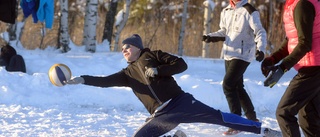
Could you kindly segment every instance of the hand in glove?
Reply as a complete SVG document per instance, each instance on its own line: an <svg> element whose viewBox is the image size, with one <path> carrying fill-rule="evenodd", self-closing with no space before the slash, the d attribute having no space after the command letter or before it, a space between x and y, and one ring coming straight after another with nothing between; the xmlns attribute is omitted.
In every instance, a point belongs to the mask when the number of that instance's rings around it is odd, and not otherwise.
<svg viewBox="0 0 320 137"><path fill-rule="evenodd" d="M260 62L264 59L264 52L257 50L255 54L256 60Z"/></svg>
<svg viewBox="0 0 320 137"><path fill-rule="evenodd" d="M276 84L283 75L285 73L285 69L284 71L280 66L280 65L276 66L275 66L272 68L271 69L272 72L270 76L268 76L266 80L264 82L264 86L267 86L265 87L269 86L271 88Z"/></svg>
<svg viewBox="0 0 320 137"><path fill-rule="evenodd" d="M203 35L203 39L202 40L207 43L213 42L224 41L225 41L225 37L211 36L207 35Z"/></svg>
<svg viewBox="0 0 320 137"><path fill-rule="evenodd" d="M274 61L273 57L268 57L264 59L261 64L261 69L262 73L266 78L268 76L271 70L272 67L273 69L274 65Z"/></svg>
<svg viewBox="0 0 320 137"><path fill-rule="evenodd" d="M145 75L147 77L156 77L154 76L158 74L157 68L150 68L144 67L146 68Z"/></svg>
<svg viewBox="0 0 320 137"><path fill-rule="evenodd" d="M69 79L71 80L64 81L65 84L83 84L85 82L84 78L80 77L75 77L73 78Z"/></svg>
<svg viewBox="0 0 320 137"><path fill-rule="evenodd" d="M202 40L202 41L206 41L207 40L209 36L207 35L203 35Z"/></svg>

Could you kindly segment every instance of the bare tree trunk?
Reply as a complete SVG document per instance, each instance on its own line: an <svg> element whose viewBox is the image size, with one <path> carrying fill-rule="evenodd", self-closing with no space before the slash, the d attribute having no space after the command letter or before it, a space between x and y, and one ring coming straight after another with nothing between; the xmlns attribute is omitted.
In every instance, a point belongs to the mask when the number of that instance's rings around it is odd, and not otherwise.
<svg viewBox="0 0 320 137"><path fill-rule="evenodd" d="M279 48L282 42L285 37L285 33L283 24L282 19L283 5L285 1L278 0L280 1L278 2L272 2L272 15L269 15L271 19L269 21L273 23L268 26L272 26L268 28L271 30L269 30L268 39L270 41L267 48L267 51L269 54L274 52L275 49Z"/></svg>
<svg viewBox="0 0 320 137"><path fill-rule="evenodd" d="M16 33L17 27L16 23L14 24L8 24L7 32L8 32L9 37L9 41L13 41L16 40L17 36L16 38Z"/></svg>
<svg viewBox="0 0 320 137"><path fill-rule="evenodd" d="M113 29L116 13L117 8L118 4L118 0L111 0L111 1L108 12L107 13L106 18L105 25L102 38L102 41L107 40L108 40L110 45L111 45L112 39Z"/></svg>
<svg viewBox="0 0 320 137"><path fill-rule="evenodd" d="M184 0L183 12L182 19L181 28L179 37L178 50L178 55L181 56L183 55L183 43L185 31L186 22L187 16L187 12L188 0Z"/></svg>
<svg viewBox="0 0 320 137"><path fill-rule="evenodd" d="M204 27L203 34L207 34L210 33L211 29L211 23L212 21L211 14L214 8L215 7L211 7L210 2L214 3L212 2L214 1L208 0L207 0L203 3L205 8L204 13ZM202 45L202 57L204 58L208 57L208 46L209 44L205 42L203 42ZM212 6L214 6L213 4Z"/></svg>
<svg viewBox="0 0 320 137"><path fill-rule="evenodd" d="M126 4L124 5L124 9L120 11L119 12L117 16L118 16L117 19L121 18L119 16L123 17L122 18L122 20L117 24L116 25L116 30L114 35L115 39L114 43L115 44L111 45L111 51L118 51L118 45L120 34L124 27L128 19L130 9L131 1L132 0L126 0Z"/></svg>
<svg viewBox="0 0 320 137"><path fill-rule="evenodd" d="M69 51L70 50L69 43L69 39L70 39L68 31L68 0L60 0L60 6L61 10L60 8L61 14L60 20L59 37L59 43L60 47L59 48L61 49L62 53L65 53Z"/></svg>
<svg viewBox="0 0 320 137"><path fill-rule="evenodd" d="M12 20L16 20L14 22L16 23L12 24L8 24L8 29L7 29L9 36L9 41L13 41L17 39L16 33L17 31L17 25L18 21L17 23L16 19L18 12L18 4L16 0L12 0L12 1L11 5L12 3L15 7L15 15L11 15L13 16L12 19Z"/></svg>
<svg viewBox="0 0 320 137"><path fill-rule="evenodd" d="M43 47L44 38L46 34L46 30L45 25L42 21L41 26L42 26L41 29L41 38L39 48L42 49Z"/></svg>
<svg viewBox="0 0 320 137"><path fill-rule="evenodd" d="M269 55L272 53L273 49L271 41L271 39L270 39L272 35L272 30L273 22L272 24L273 20L273 1L269 1L269 19L268 19L269 21L268 30L269 28L268 33L268 43L269 49L265 52Z"/></svg>
<svg viewBox="0 0 320 137"><path fill-rule="evenodd" d="M85 49L86 51L94 53L96 50L96 30L97 18L97 14L98 0L87 0L87 4L85 16L84 30L84 34L83 45L87 46L86 47Z"/></svg>
<svg viewBox="0 0 320 137"><path fill-rule="evenodd" d="M17 42L16 46L17 44L18 46L18 41L21 42L21 39L24 32L25 23L25 19L24 17L21 21L22 26L21 24L20 26L22 27L18 29L21 30L18 32L20 32L17 39L18 39Z"/></svg>

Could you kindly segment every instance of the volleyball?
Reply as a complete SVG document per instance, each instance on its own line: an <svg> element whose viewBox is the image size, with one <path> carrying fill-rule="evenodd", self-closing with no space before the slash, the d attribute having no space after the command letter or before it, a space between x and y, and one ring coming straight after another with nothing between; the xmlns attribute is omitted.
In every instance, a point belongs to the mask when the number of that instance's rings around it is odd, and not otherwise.
<svg viewBox="0 0 320 137"><path fill-rule="evenodd" d="M48 74L50 81L53 85L60 87L65 85L64 81L69 80L70 80L72 75L71 72L70 68L66 65L64 64L60 64L61 63L57 64L54 64L54 65L50 67Z"/></svg>

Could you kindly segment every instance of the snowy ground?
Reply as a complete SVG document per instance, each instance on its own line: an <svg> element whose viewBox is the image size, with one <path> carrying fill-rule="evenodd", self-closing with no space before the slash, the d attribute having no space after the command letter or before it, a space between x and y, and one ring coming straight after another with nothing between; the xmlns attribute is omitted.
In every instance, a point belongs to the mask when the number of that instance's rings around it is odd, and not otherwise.
<svg viewBox="0 0 320 137"><path fill-rule="evenodd" d="M116 72L123 68L127 65L121 53L108 52L108 47L100 45L94 54L84 52L84 47L79 47L71 46L72 50L66 54L62 54L51 48L44 50L26 50L18 46L14 46L20 54L24 57L27 67L27 73L10 73L0 66L0 136L34 136L63 137L70 136L74 137L87 136L128 137L132 135L139 126L143 124L145 119L149 116L143 106L134 95L130 88L123 87L101 88L93 87L82 85L70 85L62 87L56 87L50 83L47 73L50 67L56 63L63 63L70 67L73 76L77 76L85 74L94 75L108 75ZM228 106L221 86L224 73L224 64L223 60L217 59L208 59L192 57L183 57L188 64L189 68L184 72L174 76L180 86L187 92L192 94L201 101L217 109L228 112ZM260 71L260 63L255 61L249 67L245 75L245 87L251 98L255 106L259 119L263 122L263 126L270 127L276 130L280 130L275 117L275 109L279 101L289 82L296 72L291 70L283 76L279 83L272 88L263 87L263 82L264 78ZM178 129L182 130L190 137L219 137L227 128L222 126L197 123L198 124L182 124L172 131L165 135L171 135ZM259 135L243 132L238 137L258 137Z"/></svg>

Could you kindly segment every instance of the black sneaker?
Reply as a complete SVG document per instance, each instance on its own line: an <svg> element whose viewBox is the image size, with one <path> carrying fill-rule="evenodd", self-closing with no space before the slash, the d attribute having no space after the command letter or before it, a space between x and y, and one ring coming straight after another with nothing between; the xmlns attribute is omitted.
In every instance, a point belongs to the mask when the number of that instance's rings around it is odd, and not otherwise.
<svg viewBox="0 0 320 137"><path fill-rule="evenodd" d="M265 128L263 132L263 137L282 137L282 133L278 131L267 128Z"/></svg>

